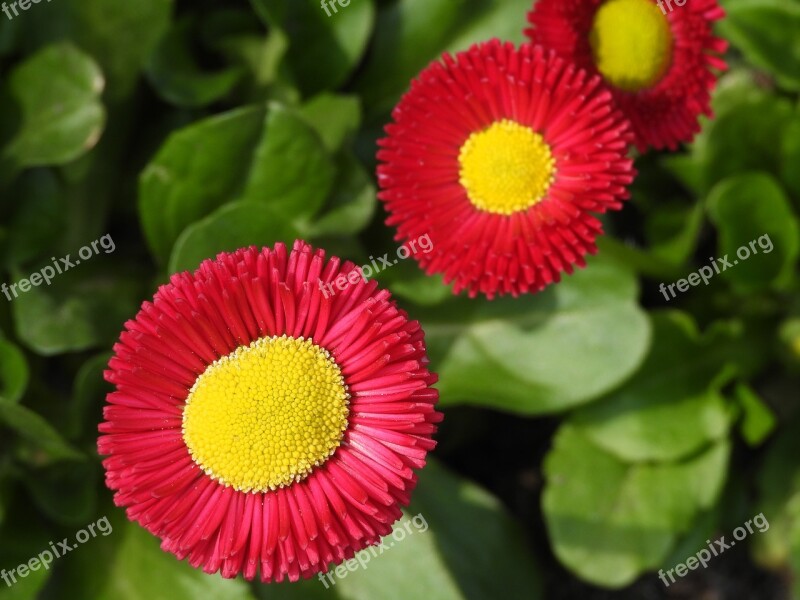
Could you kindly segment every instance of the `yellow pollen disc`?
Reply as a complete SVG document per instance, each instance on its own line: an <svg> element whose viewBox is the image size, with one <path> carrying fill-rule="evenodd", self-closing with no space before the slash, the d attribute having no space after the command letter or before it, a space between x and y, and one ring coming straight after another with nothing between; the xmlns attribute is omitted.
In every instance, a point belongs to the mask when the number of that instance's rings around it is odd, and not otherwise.
<svg viewBox="0 0 800 600"><path fill-rule="evenodd" d="M285 336L261 338L214 362L197 379L188 396L183 414L183 438L195 462L212 478L239 491L261 492L278 488L303 479L335 452L347 427L349 394L340 369L328 352L307 339Z"/></svg>
<svg viewBox="0 0 800 600"><path fill-rule="evenodd" d="M479 209L491 213L508 215L525 210L542 200L553 181L555 174L555 161L549 147L541 135L530 128L505 119L494 123L485 130L473 133L461 147L459 156L460 170L460 183L465 189L472 204Z"/></svg>
<svg viewBox="0 0 800 600"><path fill-rule="evenodd" d="M663 77L670 65L672 54L672 34L667 18L652 0L607 0L597 11L589 37L598 70L611 85L625 91L632 92L651 87Z"/></svg>

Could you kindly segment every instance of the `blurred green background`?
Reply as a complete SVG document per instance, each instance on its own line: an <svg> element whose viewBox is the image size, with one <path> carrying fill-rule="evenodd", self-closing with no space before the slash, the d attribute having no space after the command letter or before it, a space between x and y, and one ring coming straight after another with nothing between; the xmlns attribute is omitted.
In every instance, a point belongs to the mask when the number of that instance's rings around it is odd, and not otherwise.
<svg viewBox="0 0 800 600"><path fill-rule="evenodd" d="M10 285L107 235L115 244L52 280L0 306L0 568L10 570L107 515L114 532L91 539L65 557L10 586L0 581L0 600L299 599L638 599L642 598L781 599L793 597L793 574L800 569L800 441L797 404L800 379L800 308L798 214L800 207L800 2L796 0L728 0L719 32L733 43L715 99L716 117L682 153L637 156L638 177L626 210L605 219L608 235L588 268L538 295L491 302L452 297L450 290L406 260L379 275L411 316L423 322L446 416L430 466L423 471L409 514L423 513L429 525L327 590L319 581L267 586L205 575L159 550L158 540L126 521L104 486L95 444L106 386L101 376L123 324L173 271L193 268L219 251L301 237L360 264L397 248L375 198L375 141L410 79L437 56L495 36L521 43L531 0L355 0L328 18L316 0L135 0L56 0L34 4L12 19L0 15L0 281ZM653 572L676 565L761 512L771 525L667 589ZM775 247L667 302L658 289L766 234Z"/></svg>

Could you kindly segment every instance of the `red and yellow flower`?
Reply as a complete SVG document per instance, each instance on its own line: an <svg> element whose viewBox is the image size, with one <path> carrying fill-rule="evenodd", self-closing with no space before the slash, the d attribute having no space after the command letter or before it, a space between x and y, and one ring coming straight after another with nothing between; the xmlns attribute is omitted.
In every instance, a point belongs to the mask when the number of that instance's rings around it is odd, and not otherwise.
<svg viewBox="0 0 800 600"><path fill-rule="evenodd" d="M603 230L595 214L621 208L634 174L632 162L626 155L632 137L625 117L613 106L611 95L598 76L593 76L541 48L528 45L520 48L494 40L429 65L418 77L393 112L393 122L386 127L387 138L380 140L378 178L381 189L379 196L389 213L387 224L397 227L396 240L410 241L428 234L433 249L412 253L428 274L441 272L457 293L465 288L470 296L534 293L585 263L584 256L596 251L595 239Z"/></svg>
<svg viewBox="0 0 800 600"><path fill-rule="evenodd" d="M326 570L330 563L343 561L390 532L418 479L414 470L422 468L441 414L434 409L439 394L431 387L437 377L428 370L423 331L373 282L357 281L329 296L324 286L355 267L298 241L290 253L281 243L270 249L245 249L204 262L196 272L174 275L125 327L105 377L117 388L108 396L98 446L105 459L106 481L129 516L162 540L162 548L210 573L220 571L224 577L261 575L263 581L295 580Z"/></svg>
<svg viewBox="0 0 800 600"><path fill-rule="evenodd" d="M631 121L638 147L642 152L649 147L675 150L681 142L689 142L700 129L700 115L711 115L710 96L717 80L717 73L727 67L720 55L727 50L727 42L713 35L713 23L725 15L716 0L690 0L680 7L671 0L538 0L529 15L531 27L526 33L534 43L553 49L562 57L594 73L599 73L612 91L617 104Z"/></svg>

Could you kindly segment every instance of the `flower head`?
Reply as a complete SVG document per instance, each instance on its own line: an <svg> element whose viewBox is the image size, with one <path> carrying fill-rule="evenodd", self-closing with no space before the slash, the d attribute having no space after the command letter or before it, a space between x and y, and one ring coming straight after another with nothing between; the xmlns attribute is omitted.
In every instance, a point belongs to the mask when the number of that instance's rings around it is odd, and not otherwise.
<svg viewBox="0 0 800 600"><path fill-rule="evenodd" d="M599 73L612 91L616 102L632 123L638 148L643 151L650 147L676 149L680 143L691 141L700 128L699 115L710 115L710 96L717 79L715 72L727 68L720 56L728 48L725 41L713 35L712 24L725 15L715 0L690 0L680 7L672 0L538 0L528 17L532 27L525 32L533 42L555 50L559 55L594 73Z"/></svg>
<svg viewBox="0 0 800 600"><path fill-rule="evenodd" d="M604 89L600 77L590 75L541 48L528 45L520 48L494 40L429 65L419 76L393 112L393 122L386 127L387 137L380 141L378 176L381 199L390 215L386 223L397 227L397 240L411 240L428 233L433 251L412 253L428 273L442 273L446 282L455 281L454 293L466 289L470 296L536 292L585 263L584 256L596 251L595 240L603 228L594 214L620 208L633 178L632 161L626 157L631 135L625 118L612 105L611 93Z"/></svg>
<svg viewBox="0 0 800 600"><path fill-rule="evenodd" d="M280 243L272 249L245 249L204 262L196 272L174 275L125 327L105 376L117 389L108 395L98 446L117 505L126 507L128 516L162 539L162 548L208 572L251 579L259 572L263 581L306 578L348 557L390 532L417 481L414 469L422 468L441 414L436 412L435 376L428 371L423 331L372 282L358 281L331 297L324 285L355 268L297 241L291 253Z"/></svg>

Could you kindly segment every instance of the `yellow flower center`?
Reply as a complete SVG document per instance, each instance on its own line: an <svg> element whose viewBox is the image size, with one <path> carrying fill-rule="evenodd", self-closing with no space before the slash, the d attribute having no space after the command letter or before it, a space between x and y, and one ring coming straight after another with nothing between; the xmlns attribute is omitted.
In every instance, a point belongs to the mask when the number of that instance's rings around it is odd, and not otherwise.
<svg viewBox="0 0 800 600"><path fill-rule="evenodd" d="M460 170L460 183L465 189L472 204L481 210L491 213L509 215L515 212L525 210L540 201L545 195L553 181L555 174L555 161L549 147L541 135L518 123L505 119L494 123L485 130L473 133L461 147L459 156Z"/></svg>
<svg viewBox="0 0 800 600"><path fill-rule="evenodd" d="M339 367L327 352L311 341L285 336L259 339L215 361L197 379L188 396L183 414L183 438L195 462L212 478L239 491L261 492L278 488L303 479L317 466L331 456L339 445L348 421L348 391Z"/></svg>
<svg viewBox="0 0 800 600"><path fill-rule="evenodd" d="M597 11L590 35L590 41L598 70L610 84L622 90L632 92L650 87L662 78L670 65L672 54L672 35L667 18L652 0L607 0Z"/></svg>

